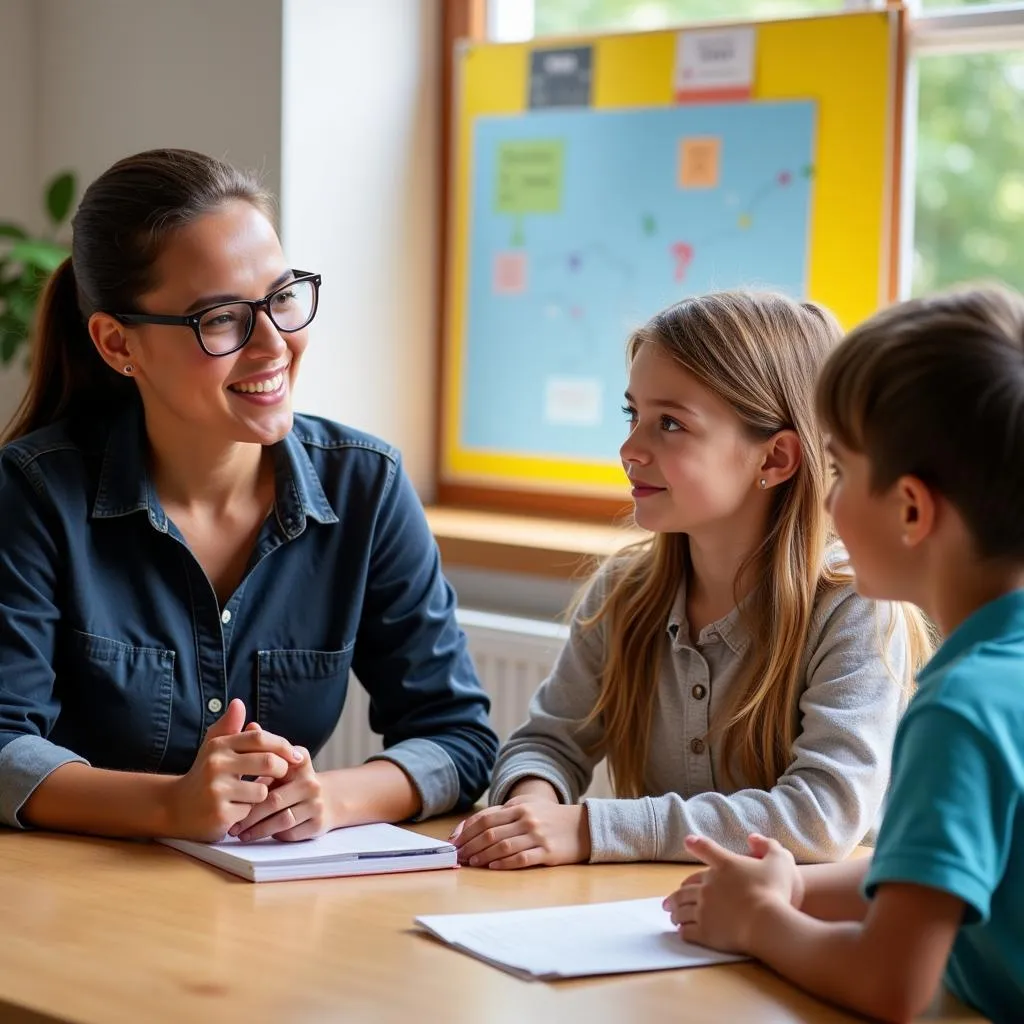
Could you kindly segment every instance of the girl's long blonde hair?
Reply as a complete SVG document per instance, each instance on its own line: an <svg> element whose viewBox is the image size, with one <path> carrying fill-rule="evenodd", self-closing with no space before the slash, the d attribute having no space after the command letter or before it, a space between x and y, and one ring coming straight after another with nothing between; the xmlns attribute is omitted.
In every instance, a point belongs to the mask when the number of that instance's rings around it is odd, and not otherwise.
<svg viewBox="0 0 1024 1024"><path fill-rule="evenodd" d="M644 345L656 345L735 410L752 440L763 441L788 428L797 432L801 445L801 462L792 479L775 488L769 531L741 568L736 581L751 573L757 582L740 612L751 640L736 698L712 729L721 735L726 772L738 764L748 784L769 790L789 766L797 732L802 659L816 599L825 590L850 583L849 568L825 558L832 534L825 503L831 479L825 441L815 419L814 401L816 374L842 333L831 314L813 303L799 303L774 293L725 292L688 299L660 313L632 335L627 346L630 364ZM602 720L604 748L617 796L636 797L646 794L645 771L669 615L683 575L689 571L687 535L662 532L619 553L601 570L608 590L595 613L581 622L584 630L605 624L605 652L599 698L587 722ZM907 626L911 670L926 659L931 645L924 621L917 609L906 606L901 616ZM890 616L890 631L897 626L897 615Z"/></svg>

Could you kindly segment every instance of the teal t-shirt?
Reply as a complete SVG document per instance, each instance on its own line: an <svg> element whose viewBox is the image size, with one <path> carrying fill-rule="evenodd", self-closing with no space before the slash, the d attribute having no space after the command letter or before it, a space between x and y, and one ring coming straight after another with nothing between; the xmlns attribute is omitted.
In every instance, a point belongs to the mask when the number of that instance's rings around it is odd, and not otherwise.
<svg viewBox="0 0 1024 1024"><path fill-rule="evenodd" d="M1014 591L980 608L951 634L919 676L919 687L896 734L889 796L865 890L868 897L886 882L909 882L945 891L963 900L968 907L947 966L945 983L958 997L998 1023L1024 1021L1024 591Z"/></svg>

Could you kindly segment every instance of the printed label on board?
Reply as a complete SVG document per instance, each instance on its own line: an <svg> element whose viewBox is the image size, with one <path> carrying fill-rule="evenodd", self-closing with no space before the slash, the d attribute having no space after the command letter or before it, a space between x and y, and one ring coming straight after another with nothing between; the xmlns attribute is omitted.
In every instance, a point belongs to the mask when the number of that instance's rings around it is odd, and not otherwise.
<svg viewBox="0 0 1024 1024"><path fill-rule="evenodd" d="M674 91L678 101L744 100L750 98L753 87L756 40L756 29L753 25L723 29L687 30L677 35L677 42Z"/></svg>

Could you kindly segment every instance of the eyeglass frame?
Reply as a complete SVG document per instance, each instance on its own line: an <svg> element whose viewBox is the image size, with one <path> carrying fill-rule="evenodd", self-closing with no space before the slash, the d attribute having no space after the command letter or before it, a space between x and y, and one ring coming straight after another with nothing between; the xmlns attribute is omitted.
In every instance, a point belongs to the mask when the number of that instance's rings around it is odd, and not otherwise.
<svg viewBox="0 0 1024 1024"><path fill-rule="evenodd" d="M259 300L240 299L218 303L187 315L172 315L121 313L109 313L113 318L127 326L146 324L190 327L199 345L207 356L217 358L233 354L246 346L253 336L259 310L263 310L277 329L283 333L294 333L307 327L315 317L318 310L319 292L322 278L320 274L293 269L291 280L281 285ZM237 346L225 352L211 352L203 341L201 331L201 319L215 310L236 305L247 305L252 313L247 334ZM270 309L270 300L280 292L299 281L311 281L313 286L313 301L309 318L299 327L287 329L279 326Z"/></svg>

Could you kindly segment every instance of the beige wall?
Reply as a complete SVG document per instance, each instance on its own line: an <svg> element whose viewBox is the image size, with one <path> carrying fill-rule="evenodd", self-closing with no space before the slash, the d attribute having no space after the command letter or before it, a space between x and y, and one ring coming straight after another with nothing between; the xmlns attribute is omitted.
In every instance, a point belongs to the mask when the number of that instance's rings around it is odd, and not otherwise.
<svg viewBox="0 0 1024 1024"><path fill-rule="evenodd" d="M434 335L435 323L439 74L439 7L431 0L284 0L282 226L286 252L301 267L323 273L322 305L297 391L298 406L380 435L403 450L406 467L421 493L427 495L433 478Z"/></svg>
<svg viewBox="0 0 1024 1024"><path fill-rule="evenodd" d="M151 147L178 146L198 149L242 165L264 169L268 186L278 189L280 169L281 0L35 0L39 28L37 173L46 176L71 165L86 183L120 157Z"/></svg>
<svg viewBox="0 0 1024 1024"><path fill-rule="evenodd" d="M276 191L280 185L282 0L0 0L0 218L39 219L42 183L59 170L73 169L84 186L117 158L150 147L173 145L204 150L263 171L267 185ZM24 376L17 369L0 374L0 423L6 422L24 387Z"/></svg>

